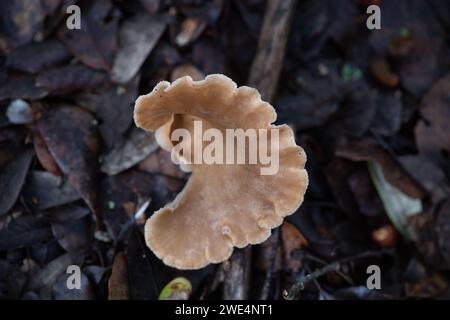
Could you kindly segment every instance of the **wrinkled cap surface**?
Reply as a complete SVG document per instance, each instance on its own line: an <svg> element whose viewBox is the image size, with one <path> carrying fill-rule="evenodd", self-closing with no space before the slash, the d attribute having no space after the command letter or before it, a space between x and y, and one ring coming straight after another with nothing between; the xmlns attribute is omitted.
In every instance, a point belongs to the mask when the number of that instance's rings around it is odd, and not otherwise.
<svg viewBox="0 0 450 320"><path fill-rule="evenodd" d="M171 132L178 128L184 128L192 132L194 120L202 120L203 129L214 128L224 131L226 129L273 129L279 132L279 171L273 175L260 175L261 164L194 164L179 166L186 171L192 171L192 175L184 188L173 201L153 214L147 221L145 227L145 237L148 247L167 265L181 269L199 269L211 263L219 263L230 257L234 247L242 248L248 245L261 243L269 237L272 229L280 225L285 217L295 212L301 204L308 184L307 172L304 168L306 156L302 148L296 145L293 132L289 126L285 125L276 126L271 124L276 120L276 112L270 104L263 102L257 90L244 86L238 88L232 80L223 75L211 75L200 81L194 81L189 77L180 78L172 83L164 81L159 83L151 93L139 97L135 103L134 118L137 126L150 131L155 131L158 143L166 150L170 150L175 146L170 139ZM179 155L180 159L187 155Z"/></svg>

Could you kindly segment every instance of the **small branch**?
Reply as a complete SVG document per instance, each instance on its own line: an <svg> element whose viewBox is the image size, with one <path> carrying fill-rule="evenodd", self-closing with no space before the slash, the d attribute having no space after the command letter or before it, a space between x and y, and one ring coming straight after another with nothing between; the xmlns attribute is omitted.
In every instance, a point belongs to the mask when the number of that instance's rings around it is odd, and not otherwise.
<svg viewBox="0 0 450 320"><path fill-rule="evenodd" d="M273 232L272 236L269 239L270 243L268 247L263 250L269 250L269 265L266 272L265 277L264 283L261 291L260 300L267 300L269 296L269 292L273 277L274 271L276 264L280 239L280 228L276 228Z"/></svg>
<svg viewBox="0 0 450 320"><path fill-rule="evenodd" d="M321 268L317 269L313 272L299 278L299 280L288 289L283 291L283 298L287 300L291 300L295 298L299 291L303 290L309 282L314 281L318 278L330 272L336 272L340 273L342 265L350 262L356 260L370 257L374 257L386 254L392 254L392 250L381 250L383 251L371 252L373 251L364 252L360 254L342 259L342 260L328 264Z"/></svg>
<svg viewBox="0 0 450 320"><path fill-rule="evenodd" d="M264 100L271 101L275 92L282 67L286 44L288 39L288 34L292 15L296 1L294 0L271 0L267 2L267 6L260 34L257 53L252 65L248 82L249 86L256 87L260 92Z"/></svg>

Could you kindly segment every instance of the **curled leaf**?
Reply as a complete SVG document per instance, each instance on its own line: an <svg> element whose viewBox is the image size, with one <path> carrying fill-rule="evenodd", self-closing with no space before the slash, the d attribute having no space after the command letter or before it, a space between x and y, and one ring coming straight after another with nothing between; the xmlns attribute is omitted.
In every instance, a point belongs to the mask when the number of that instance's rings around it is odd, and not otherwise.
<svg viewBox="0 0 450 320"><path fill-rule="evenodd" d="M192 288L191 284L189 280L183 277L177 277L168 283L162 290L159 296L159 300L187 300L191 294Z"/></svg>

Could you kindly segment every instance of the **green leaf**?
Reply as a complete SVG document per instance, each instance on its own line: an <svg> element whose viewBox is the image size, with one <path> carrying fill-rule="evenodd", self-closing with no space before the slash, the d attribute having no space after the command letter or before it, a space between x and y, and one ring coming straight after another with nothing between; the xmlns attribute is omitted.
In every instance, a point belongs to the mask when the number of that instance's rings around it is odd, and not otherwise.
<svg viewBox="0 0 450 320"><path fill-rule="evenodd" d="M373 161L368 161L368 167L372 180L381 199L385 209L392 223L405 238L413 241L417 240L417 235L415 231L408 222L408 218L423 211L421 200L409 197L400 190L391 184L386 180L381 166L377 163Z"/></svg>
<svg viewBox="0 0 450 320"><path fill-rule="evenodd" d="M190 281L183 277L177 277L168 283L161 291L159 296L159 300L188 300L189 297L192 291L192 287Z"/></svg>

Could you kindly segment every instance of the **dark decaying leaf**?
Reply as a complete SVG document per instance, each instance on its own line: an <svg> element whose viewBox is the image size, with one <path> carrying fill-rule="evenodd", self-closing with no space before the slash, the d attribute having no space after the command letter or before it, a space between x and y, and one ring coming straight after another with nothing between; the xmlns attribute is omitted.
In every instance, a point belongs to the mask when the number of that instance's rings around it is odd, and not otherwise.
<svg viewBox="0 0 450 320"><path fill-rule="evenodd" d="M44 115L37 123L38 128L50 151L62 172L67 176L68 180L86 202L96 217L98 223L102 224L101 214L98 201L98 154L99 144L97 130L94 119L90 113L78 107L65 105L61 106L55 106L45 111Z"/></svg>
<svg viewBox="0 0 450 320"><path fill-rule="evenodd" d="M108 281L108 300L128 300L129 298L128 278L126 258L123 252L118 252L114 258L111 275Z"/></svg>
<svg viewBox="0 0 450 320"><path fill-rule="evenodd" d="M38 160L42 167L51 173L57 176L61 176L62 174L55 160L51 154L46 143L42 137L41 134L35 125L33 128L33 146Z"/></svg>
<svg viewBox="0 0 450 320"><path fill-rule="evenodd" d="M416 181L419 181L422 186L432 195L433 203L439 203L450 194L450 184L448 179L445 175L443 170L428 157L422 154L416 155L408 155L398 158L403 166Z"/></svg>
<svg viewBox="0 0 450 320"><path fill-rule="evenodd" d="M384 212L383 205L378 196L375 188L372 183L368 172L366 166L356 166L349 175L346 182L350 189L358 206L358 209L360 213L367 217L373 217L380 216Z"/></svg>
<svg viewBox="0 0 450 320"><path fill-rule="evenodd" d="M380 135L385 136L390 136L395 134L400 129L402 121L402 102L400 98L394 94L384 93L379 93L375 99L376 111L374 117L370 126L373 131Z"/></svg>
<svg viewBox="0 0 450 320"><path fill-rule="evenodd" d="M70 204L72 205L63 206L49 210L45 212L49 218L52 223L63 223L65 222L79 220L88 215L91 212L88 208L74 204Z"/></svg>
<svg viewBox="0 0 450 320"><path fill-rule="evenodd" d="M12 220L7 226L0 230L0 250L5 250L14 249L31 246L42 241L45 241L51 238L51 231L49 223L44 219L40 219L34 216L23 215Z"/></svg>
<svg viewBox="0 0 450 320"><path fill-rule="evenodd" d="M138 199L121 181L119 175L115 176L107 177L102 180L101 187L101 202L103 209L105 222L108 228L111 238L116 241L120 241L120 237L124 237L124 233L133 225L132 218L129 214L133 214L135 212L127 212L126 208L124 204L129 203L133 204L135 208L138 200Z"/></svg>
<svg viewBox="0 0 450 320"><path fill-rule="evenodd" d="M123 136L132 123L133 115L133 108L134 102L137 96L137 91L138 79L134 79L129 84L122 86L116 86L112 85L105 89L95 92L78 95L75 98L79 105L88 109L96 114L96 119L100 122L99 126L100 132L108 150L116 145L120 145L123 141Z"/></svg>
<svg viewBox="0 0 450 320"><path fill-rule="evenodd" d="M186 173L182 172L176 164L174 164L171 158L171 153L159 147L158 149L149 155L149 156L139 163L139 169L146 172L156 174L161 174L173 177L182 178L186 177Z"/></svg>
<svg viewBox="0 0 450 320"><path fill-rule="evenodd" d="M61 177L45 171L31 171L29 175L23 191L24 198L31 207L37 209L42 210L66 204L80 199L79 193L66 181Z"/></svg>
<svg viewBox="0 0 450 320"><path fill-rule="evenodd" d="M410 176L397 159L392 156L389 152L372 141L368 140L354 140L352 142L342 146L336 151L336 155L355 161L374 161L378 163L382 166L385 177L387 181L402 191L407 195L413 198L423 198L426 194L424 188Z"/></svg>
<svg viewBox="0 0 450 320"><path fill-rule="evenodd" d="M102 266L96 265L90 265L83 268L84 273L86 274L91 282L92 283L98 285L101 283L104 278L104 277L108 270L108 268Z"/></svg>
<svg viewBox="0 0 450 320"><path fill-rule="evenodd" d="M0 100L13 99L23 99L36 100L46 96L48 94L48 90L37 86L36 83L36 77L32 75L22 75L20 76L10 76L4 83L0 84Z"/></svg>
<svg viewBox="0 0 450 320"><path fill-rule="evenodd" d="M92 68L106 71L110 69L113 62L113 59L117 45L116 33L118 25L118 11L112 7L112 0L83 0L78 3L83 16L81 20L81 29L70 30L63 26L60 31L59 37L66 45L71 52L84 64Z"/></svg>
<svg viewBox="0 0 450 320"><path fill-rule="evenodd" d="M127 236L127 232L133 225L132 219L140 204L150 198L151 202L147 212L152 212L157 210L173 199L178 191L183 187L184 182L177 179L158 175L151 175L136 170L132 170L121 174L104 178L101 185L101 201L106 223L114 240L118 240Z"/></svg>
<svg viewBox="0 0 450 320"><path fill-rule="evenodd" d="M370 69L375 79L380 83L388 87L392 87L392 88L397 86L399 82L399 78L397 74L395 74L386 58L381 56L376 56L371 59L369 63Z"/></svg>
<svg viewBox="0 0 450 320"><path fill-rule="evenodd" d="M356 84L352 89L351 93L344 98L338 110L329 120L326 127L327 133L330 139L334 140L341 139L344 137L361 137L369 128L376 111L375 96L373 92L366 86Z"/></svg>
<svg viewBox="0 0 450 320"><path fill-rule="evenodd" d="M14 156L11 156L9 160L5 163L0 163L0 216L8 212L12 208L18 197L24 183L26 175L32 159L32 152L29 150L23 150ZM16 153L18 150L7 150L2 148L3 153L4 152Z"/></svg>
<svg viewBox="0 0 450 320"><path fill-rule="evenodd" d="M59 95L89 89L89 90L107 83L109 78L106 73L97 71L79 64L74 64L47 70L40 73L36 79L36 86L48 92L53 95Z"/></svg>
<svg viewBox="0 0 450 320"><path fill-rule="evenodd" d="M55 283L60 275L66 272L68 266L74 264L81 265L84 259L83 255L71 253L66 253L56 258L46 265L43 269L38 272L31 278L29 286L31 290L38 291L44 289L44 295L47 290L52 288L54 283ZM44 297L48 299L51 297Z"/></svg>
<svg viewBox="0 0 450 320"><path fill-rule="evenodd" d="M193 63L197 66L199 66L201 71L202 71L206 74L219 73L225 73L226 67L227 58L223 50L219 44L209 39L204 39L196 41L193 48L192 57Z"/></svg>
<svg viewBox="0 0 450 320"><path fill-rule="evenodd" d="M87 276L81 271L80 278L80 289L68 289L67 283L68 279L71 275L64 272L58 277L56 281L53 285L53 298L56 300L95 300L95 294Z"/></svg>
<svg viewBox="0 0 450 320"><path fill-rule="evenodd" d="M116 145L111 151L104 155L102 155L101 162L101 171L109 175L114 175L132 167L144 159L155 150L156 150L158 146L154 137L154 134L135 127L132 127L121 144Z"/></svg>
<svg viewBox="0 0 450 320"><path fill-rule="evenodd" d="M450 109L449 105L450 101L450 73L436 82L423 98L420 112L427 122L419 121L415 129L416 139L419 150L429 154L436 158L439 158L441 151L445 150L450 153L450 136L448 128L448 122L450 118Z"/></svg>
<svg viewBox="0 0 450 320"><path fill-rule="evenodd" d="M323 76L307 73L305 73L302 70L296 80L300 88L296 94L291 94L280 97L275 104L278 115L278 121L281 123L287 122L292 124L299 130L307 129L323 125L330 116L337 111L339 104L343 97L344 89L343 84L340 80L336 72L330 73Z"/></svg>
<svg viewBox="0 0 450 320"><path fill-rule="evenodd" d="M7 51L17 46L28 43L32 40L38 30L39 25L43 20L45 16L45 12L42 6L41 1L37 0L5 0L0 2L0 19L1 23L0 40L0 51Z"/></svg>
<svg viewBox="0 0 450 320"><path fill-rule="evenodd" d="M370 44L377 52L382 53L386 52L392 47L391 43L400 37L412 37L413 41L412 46L405 56L399 61L399 74L401 84L410 92L416 96L421 96L431 83L439 74L438 60L444 36L442 28L435 16L431 6L426 2L419 0L412 0L410 1L383 1L380 8L383 13L383 26L379 32L370 33Z"/></svg>
<svg viewBox="0 0 450 320"><path fill-rule="evenodd" d="M52 221L52 232L54 236L58 242L66 251L71 252L81 251L87 249L90 245L92 241L94 231L91 216L84 216L78 219L73 219L62 221Z"/></svg>
<svg viewBox="0 0 450 320"><path fill-rule="evenodd" d="M142 300L157 299L160 289L166 281L170 280L170 274L168 277L166 272L162 272L162 270L167 271L168 267L164 266L162 263L158 263L157 259L150 250L146 246L142 235L137 228L133 228L128 241L128 245L125 252L126 260L126 268L128 273L129 289L129 295L132 300L137 299Z"/></svg>
<svg viewBox="0 0 450 320"><path fill-rule="evenodd" d="M54 40L49 40L43 42L26 44L15 49L9 54L6 61L6 65L8 68L24 72L33 73L37 73L43 70L60 64L69 60L71 56L65 47L60 41Z"/></svg>
<svg viewBox="0 0 450 320"><path fill-rule="evenodd" d="M346 214L354 219L359 208L358 204L354 198L352 191L348 183L349 178L354 169L350 161L339 157L334 157L336 158L332 158L330 162L324 171L327 181L330 187L331 191L334 195L339 206L343 209Z"/></svg>
<svg viewBox="0 0 450 320"><path fill-rule="evenodd" d="M328 0L320 2L309 0L299 4L297 11L293 18L293 25L292 30L299 30L293 33L292 39L290 42L288 52L298 58L306 60L316 56L330 38L339 43L344 42L345 38L349 36L357 25L353 22L358 12L356 3L346 0L339 2Z"/></svg>
<svg viewBox="0 0 450 320"><path fill-rule="evenodd" d="M299 250L308 246L308 242L300 231L293 225L287 222L284 222L281 228L282 252L284 256L283 266L288 269L292 272L297 273L302 266L301 260L297 258L295 254Z"/></svg>
<svg viewBox="0 0 450 320"><path fill-rule="evenodd" d="M62 249L54 238L50 239L52 240L41 243L34 243L30 248L30 254L34 261L40 266L44 266L59 256L65 253L63 249ZM49 231L51 235L51 230L49 227Z"/></svg>
<svg viewBox="0 0 450 320"><path fill-rule="evenodd" d="M119 32L119 48L113 65L112 76L113 81L120 83L127 83L134 77L145 60L156 44L165 29L166 25L165 21L160 17L155 15L151 16L146 14L140 14L135 17L123 23Z"/></svg>

